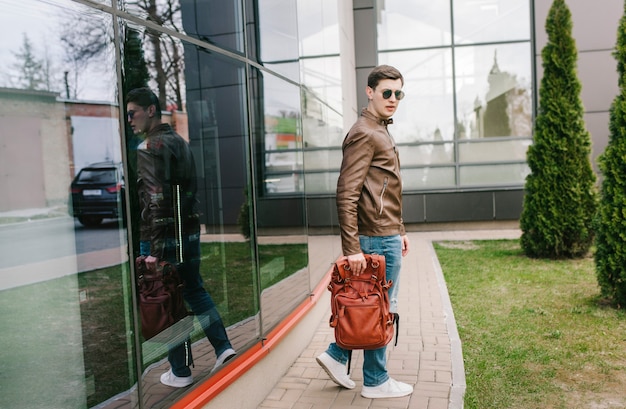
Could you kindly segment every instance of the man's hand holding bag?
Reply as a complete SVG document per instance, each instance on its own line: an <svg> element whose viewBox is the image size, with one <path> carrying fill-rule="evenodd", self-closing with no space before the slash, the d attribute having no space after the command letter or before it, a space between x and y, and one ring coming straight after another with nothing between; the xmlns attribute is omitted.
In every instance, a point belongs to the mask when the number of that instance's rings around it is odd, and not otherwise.
<svg viewBox="0 0 626 409"><path fill-rule="evenodd" d="M386 279L385 270L386 266L384 256L373 254L364 254L368 267L357 276L352 274L346 257L342 256L334 264L330 283L328 288L331 293L331 311L330 326L335 329L335 339L338 346L348 350L363 349L369 350L381 348L389 343L393 337L393 327L397 320L397 314L389 312L389 306L388 289L394 284Z"/></svg>

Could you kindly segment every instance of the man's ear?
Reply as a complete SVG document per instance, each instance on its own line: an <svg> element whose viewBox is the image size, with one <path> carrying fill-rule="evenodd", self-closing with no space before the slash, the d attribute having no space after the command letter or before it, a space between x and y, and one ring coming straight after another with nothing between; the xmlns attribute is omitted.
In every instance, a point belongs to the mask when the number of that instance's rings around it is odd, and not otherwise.
<svg viewBox="0 0 626 409"><path fill-rule="evenodd" d="M148 108L148 116L150 117L154 117L155 115L156 110L156 106L154 105L150 105Z"/></svg>
<svg viewBox="0 0 626 409"><path fill-rule="evenodd" d="M369 86L367 86L366 89L366 93L368 97L368 98L370 101L373 97L374 90Z"/></svg>

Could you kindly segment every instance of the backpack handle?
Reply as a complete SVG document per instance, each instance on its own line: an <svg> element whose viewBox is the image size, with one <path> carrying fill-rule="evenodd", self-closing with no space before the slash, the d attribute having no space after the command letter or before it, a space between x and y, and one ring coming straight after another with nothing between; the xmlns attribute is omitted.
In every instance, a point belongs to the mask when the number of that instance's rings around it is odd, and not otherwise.
<svg viewBox="0 0 626 409"><path fill-rule="evenodd" d="M385 272L385 260L384 256L377 254L364 254L365 259L367 264L371 266L375 273L378 279L381 280ZM342 281L344 281L352 276L349 265L347 256L340 256L335 263L338 268L337 269L341 277ZM378 273L381 269L383 274Z"/></svg>

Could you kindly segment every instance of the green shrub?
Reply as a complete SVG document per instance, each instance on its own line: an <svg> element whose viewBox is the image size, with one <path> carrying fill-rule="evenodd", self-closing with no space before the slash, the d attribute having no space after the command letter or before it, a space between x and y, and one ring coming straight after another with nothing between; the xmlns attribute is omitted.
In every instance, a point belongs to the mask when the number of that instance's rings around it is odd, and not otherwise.
<svg viewBox="0 0 626 409"><path fill-rule="evenodd" d="M596 220L596 230L597 230L595 259L597 279L603 295L610 298L620 306L626 306L626 76L626 13L621 19L618 31L616 48L614 55L617 61L620 93L613 101L610 111L610 132L608 146L600 158L600 166L603 176L598 214Z"/></svg>
<svg viewBox="0 0 626 409"><path fill-rule="evenodd" d="M533 145L528 149L527 160L532 173L526 178L524 205L520 220L522 232L521 243L525 254L531 257L554 258L580 257L587 253L593 241L592 224L597 202L594 184L595 178L590 161L590 137L583 120L584 111L580 97L581 85L577 77L577 52L575 42L571 34L572 28L571 13L563 0L554 0L546 22L548 41L542 52L544 72L539 91L539 107L536 119Z"/></svg>

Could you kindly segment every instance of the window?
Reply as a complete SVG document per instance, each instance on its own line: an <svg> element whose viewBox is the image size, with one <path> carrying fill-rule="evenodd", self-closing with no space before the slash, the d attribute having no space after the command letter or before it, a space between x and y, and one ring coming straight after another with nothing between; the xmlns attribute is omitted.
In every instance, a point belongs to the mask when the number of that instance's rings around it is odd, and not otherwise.
<svg viewBox="0 0 626 409"><path fill-rule="evenodd" d="M404 75L406 96L397 112L391 132L398 141L404 172L405 190L413 190L459 187L516 186L522 185L528 170L525 164L525 152L532 140L532 87L529 4L526 0L503 1L497 0L454 0L450 2L422 2L415 0L386 1L379 11L379 63L396 66ZM405 35L389 35L405 25L414 30L424 30L421 34ZM430 23L441 31L426 30ZM406 22L413 15L413 24Z"/></svg>

